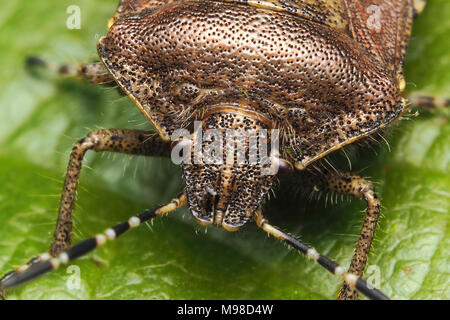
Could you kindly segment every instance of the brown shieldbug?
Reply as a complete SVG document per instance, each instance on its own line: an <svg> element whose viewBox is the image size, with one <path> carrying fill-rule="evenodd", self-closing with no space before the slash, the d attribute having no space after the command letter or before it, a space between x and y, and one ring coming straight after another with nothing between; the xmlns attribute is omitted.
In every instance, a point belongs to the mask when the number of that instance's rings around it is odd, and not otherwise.
<svg viewBox="0 0 450 320"><path fill-rule="evenodd" d="M154 1L133 0L121 2L116 13L108 24L109 33L98 41L98 52L103 64L86 65L79 71L93 82L117 83L155 127L158 133L130 130L108 130L94 131L76 144L72 152L63 192L56 230L50 253L39 256L26 265L2 278L1 288L6 289L34 278L78 257L148 220L187 204L194 218L203 225L213 224L231 231L238 229L251 219L261 228L316 261L333 274L343 277L345 284L340 294L341 299L356 299L356 289L371 298L382 299L387 297L360 278L364 269L380 211L380 204L370 182L356 175L314 166L316 161L348 144L375 134L400 116L406 106L401 94L404 88L403 65L413 17L422 2L404 1L184 1ZM262 214L261 203L277 179L275 174L264 174L265 167L261 162L237 164L237 154L233 153L231 163L216 164L194 161L199 152L211 154L211 141L201 141L200 150L195 143L200 133L216 130L225 142L229 129L271 133L266 136L267 144L273 141L272 130L279 129L279 153L273 153L271 164L275 164L280 174L299 174L325 190L356 196L369 204L357 248L348 272L310 247L269 224ZM87 150L120 152L152 156L169 156L173 150L182 152L186 190L167 205L145 212L70 248L74 198L83 156ZM250 153L251 138L246 136L239 145L245 155ZM172 141L174 133L181 129L187 130L188 136ZM367 10L372 4L383 19L375 20ZM195 130L195 120L200 122L200 131Z"/></svg>

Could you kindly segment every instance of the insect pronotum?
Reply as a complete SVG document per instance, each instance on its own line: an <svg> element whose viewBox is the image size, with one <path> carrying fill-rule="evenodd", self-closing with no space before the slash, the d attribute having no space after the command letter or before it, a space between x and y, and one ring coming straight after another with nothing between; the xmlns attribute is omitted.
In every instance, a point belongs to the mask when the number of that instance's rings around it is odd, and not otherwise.
<svg viewBox="0 0 450 320"><path fill-rule="evenodd" d="M101 62L81 65L77 73L98 84L116 85L129 96L156 130L152 131L115 129L93 131L74 145L71 155L63 190L54 238L49 252L38 256L25 265L5 275L0 281L0 288L4 290L26 282L68 263L147 221L187 205L195 220L202 225L220 226L229 231L235 231L251 220L260 228L316 262L331 273L343 279L343 286L339 294L339 299L356 299L359 292L372 299L387 299L386 295L366 282L362 277L380 213L380 202L371 182L355 174L316 165L317 161L353 142L369 139L398 118L406 111L405 86L403 68L413 17L423 10L424 1L403 0L231 1L177 1L123 0L108 24L108 34L98 40L97 49ZM117 152L149 156L170 157L182 165L186 189L168 204L146 211L95 236L71 246L72 224L76 189L84 155L88 150ZM314 248L270 224L263 214L263 201L281 175L299 175L321 190L354 196L367 202L367 209L361 233L349 270L317 252ZM28 62L42 64L41 60L34 58Z"/></svg>

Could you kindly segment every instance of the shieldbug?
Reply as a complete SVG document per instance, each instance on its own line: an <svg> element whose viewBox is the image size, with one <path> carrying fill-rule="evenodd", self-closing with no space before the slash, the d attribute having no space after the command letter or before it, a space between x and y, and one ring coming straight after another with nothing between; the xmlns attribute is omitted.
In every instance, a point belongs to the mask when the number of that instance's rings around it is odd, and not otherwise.
<svg viewBox="0 0 450 320"><path fill-rule="evenodd" d="M188 99L199 99L200 101L195 103L202 103L209 104L204 101L215 100L214 101L214 105L219 104L218 108L202 110L201 116L208 116L207 121L208 124L217 126L219 122L220 123L228 119L227 121L231 121L229 118L233 119L238 122L241 123L249 124L253 126L260 126L277 127L273 123L273 118L276 116L282 115L280 107L280 103L277 104L278 100L283 97L276 97L275 102L269 99L259 106L259 108L272 108L273 110L277 110L275 113L267 112L272 115L269 117L262 116L258 113L255 114L255 107L257 111L259 109L251 103L261 103L265 99L263 92L255 91L257 92L252 91L252 88L258 88L258 86L253 83L244 83L249 79L257 80L258 77L254 78L250 77L253 75L254 77L266 74L257 68L253 70L259 71L251 73L252 69L248 68L251 70L244 70L249 72L249 75L245 74L246 77L243 77L242 80L239 80L239 75L236 71L229 75L227 73L228 78L236 80L240 85L234 87L226 82L227 77L224 79L208 79L207 75L208 76L212 77L215 75L220 75L220 72L213 72L209 69L207 73L205 73L207 76L199 74L194 79L198 78L207 82L198 84L194 80L194 83L191 83L192 80L187 78L183 78L183 81L187 81L187 84L183 82L175 81L174 79L170 79L165 85L170 85L165 89L171 89L165 92L169 92L175 96L175 100L180 104L186 104L186 101L191 101ZM262 40L262 46L268 46L267 49L274 47L270 45L271 36L272 38L270 29L277 25L279 19L284 18L288 20L283 20L284 23L278 28L283 31L288 33L289 30L284 31L283 29L287 26L291 26L299 24L299 29L301 27L299 21L303 21L305 25L312 24L315 26L317 25L313 23L318 23L318 25L324 24L324 21L314 22L314 19L305 19L308 21L304 21L299 18L295 17L297 15L292 11L297 11L297 7L293 4L287 3L282 2L283 8L278 7L279 3L260 3L253 7L251 2L247 5L241 4L237 4L236 2L230 3L210 2L212 3L202 3L201 5L198 3L188 3L191 5L188 10L195 10L189 12L193 13L197 13L197 20L193 19L195 23L200 23L199 20L204 24L203 19L208 20L209 15L214 21L213 17L221 13L224 20L228 16L225 15L230 15L238 9L245 10L240 13L246 13L242 16L249 19L254 17L257 23L260 17L264 22L264 19L272 19L277 18L275 21L270 20L272 24L267 24L269 30L266 30L268 36L269 34L269 39L265 40ZM205 173L201 173L202 175L202 179L196 178L191 178L195 180L195 183L189 183L189 179L187 176L188 190L190 187L191 196L189 197L190 201L190 207L197 219L201 220L206 223L212 222L209 219L213 218L214 222L218 224L221 224L227 228L231 229L235 228L240 227L239 223L244 223L248 219L251 214L254 214L254 212L248 213L250 209L246 210L246 215L242 216L243 210L239 211L237 208L239 204L239 206L250 206L251 208L254 202L259 204L261 200L265 195L270 186L268 184L273 182L274 178L266 177L263 182L267 184L261 187L264 191L258 197L258 194L252 194L252 197L248 196L243 199L238 200L240 201L233 202L233 206L229 205L230 210L226 211L224 209L222 215L215 213L213 217L207 214L212 212L207 209L205 214L199 214L200 211L205 211L204 205L199 205L195 199L207 196L210 197L217 197L215 196L223 194L210 185L205 185L200 188L202 190L197 191L201 193L201 197L198 195L196 196L194 191L196 191L196 186L201 184L199 182L208 182L203 178ZM127 26L135 30L140 31L136 33L141 32L139 28L134 25L136 23L140 24L142 21L139 19L146 19L151 17L160 19L158 26L164 25L164 23L170 24L170 17L173 17L180 13L184 5L186 10L187 3L181 3L175 2L167 5L167 7L163 7L156 9L151 6L154 5L154 2L149 2L145 1L145 3L139 2L133 3L133 6L127 7L128 4L124 2L120 8L117 14L113 20L110 25L110 33L117 32L122 27ZM158 112L152 110L150 118L154 121L155 126L164 132L163 128L171 126L174 127L170 131L174 128L190 128L184 123L186 119L179 116L190 112L181 112L175 113L170 107L169 109L163 112L158 113ZM131 61L134 59L126 59L126 55L119 54L113 52L112 55L108 56L108 60L104 57L111 53L109 51L112 49L122 48L122 46L112 46L105 45L104 48L101 41L100 44L100 54L103 58L103 60L106 65L111 73L118 79L120 79L119 75L114 73L113 71L116 70L116 72L122 73L122 71L114 69L121 66L128 65L123 61ZM166 70L167 66L165 66L158 69L159 71L152 72L143 78L153 83L154 86L158 83L164 83L169 78L165 77L170 74L170 68ZM365 79L364 76L368 78L368 74L377 74L380 68L376 63L372 65L369 60L370 54L368 55L360 55L357 63L363 63L366 68L359 76L362 77L357 79ZM53 265L59 261L58 259L56 260L51 260L51 261L38 264L34 267L29 269L25 273L21 273L21 276L16 277L11 275L3 279L3 286L8 287L11 283L12 279L22 279L19 277L25 277L34 271L39 270L40 267L47 267L51 266L53 261ZM199 53L195 53L195 49L201 49L203 55L196 57L199 59L194 59L190 62L193 64L189 67L192 68L196 67L198 68L189 72L193 72L196 70L199 72L203 70L193 63L192 61L201 62L205 63L210 60L210 59L207 54L203 54L206 50L207 47L200 47L193 46L188 48L184 48L189 51L183 51L181 53L194 55ZM393 81L387 82L386 91L393 90L390 95L385 96L384 98L390 98L383 103L391 102L391 106L394 107L400 100L396 100L394 104L392 101L394 100L388 100L395 96L393 92L397 90L397 87L402 87L401 82L402 84L401 78L397 73L394 79L387 79ZM289 154L296 154L298 156L305 157L305 159L311 158L310 164L315 161L314 155L311 154L309 155L304 151L289 150L291 151L286 151L286 157L284 158L289 158ZM159 87L153 87L149 83L143 83L145 84L143 88L137 88L132 93L127 92L135 98L140 95L142 89L144 94L146 89L152 88L157 92ZM413 8L412 3L405 3L405 9L397 9L404 13L406 18L410 19L412 14ZM111 136L114 141L120 140L118 134L124 134L123 138L132 133L123 131L120 132L114 131ZM286 61L286 65L277 66L275 62L275 65L268 65L273 69L271 69L274 73L279 67L281 71L287 71L288 65L289 65ZM192 173L200 172L198 168L193 168L186 166L185 169L185 174L192 177ZM303 169L309 166L308 160L305 160L303 164L301 160L297 159L297 169ZM126 69L131 73L126 77L130 76L131 78L125 80L130 82L130 79L134 77L132 75L137 72L144 72L138 67L137 69L130 66L131 70ZM230 38L233 40L231 44L233 46L240 43L239 41L246 40L249 38L245 37L238 39L233 39L233 35L231 33L226 39ZM329 136L331 128L321 130L325 132L326 140L340 139L342 137L335 137ZM318 151L322 156L325 152L334 148L324 146L324 143L317 143L314 144L315 147L327 147L322 151ZM303 88L303 97L299 99L303 99L307 91L312 89L317 90L321 87L319 81L316 86L313 87ZM338 55L335 51L332 55L333 57L346 58L351 57L351 52L346 51L344 55ZM61 250L61 241L55 241L53 247L54 253ZM323 264L330 268L333 267L332 271L336 271L336 269L332 263L325 260L321 260L322 264ZM69 205L66 209L62 208L62 214L66 213L71 212L72 208L72 201L69 201ZM231 67L219 64L218 62L216 66L214 63L212 65L219 69L224 67L224 70L229 70L228 69L235 70ZM316 48L308 48L303 55L304 56L300 55L301 58L305 58L305 56L311 52L307 51L310 49L316 53L321 51ZM295 92L288 86L282 89L286 90L285 94L295 95ZM331 98L333 95L339 97L336 92L326 91L327 90L333 90L321 88L327 92L327 97ZM305 117L304 110L299 110L292 108L296 112L300 112L298 114L294 114L294 116L301 117ZM261 219L258 220L261 227L266 227L266 231L270 231L275 232L267 224L262 224ZM345 47L350 45L347 42L350 40L343 40L338 43L338 47L340 46ZM177 115L176 119L181 123L176 123L171 119L164 118L169 115ZM361 91L357 92L353 92L356 96L351 98L354 99L359 94L364 96L363 92L366 91L362 89L367 89L363 85ZM405 28L398 28L403 30L402 34L406 39L410 31ZM327 117L332 115L333 107L332 110L327 110L326 109L327 113L321 114L324 110L320 112L321 115ZM275 46L275 50L272 54L279 58L279 54L283 55L283 53L278 52L278 46ZM236 59L249 59L246 55L247 53L245 52L235 58ZM309 252L309 256L314 259L317 259L318 257L314 251L310 250ZM221 83L220 89L224 91L216 91L214 84L219 84L221 80L225 82ZM172 61L171 59L180 59L175 55L170 55L170 60L167 56L166 58L169 59L164 63L170 64L167 61ZM306 106L314 106L314 103L310 101L301 101ZM239 195L245 195L245 190L249 190L251 183L244 188ZM246 30L236 29L238 35L242 32L250 34L250 31ZM90 143L89 139L88 140L84 140L79 144L84 147L87 142L88 146ZM158 46L151 46L151 50L146 46L144 46L144 50L149 51L153 50ZM349 65L345 63L345 67L350 66L354 69L358 67L355 63ZM65 190L72 189L72 185L70 182L71 178L69 176L69 183L65 185L69 188ZM131 219L129 225L131 226L135 226L136 219ZM227 59L219 61L231 62L233 61L233 57L228 57ZM234 101L237 99L238 103L235 102L231 103L232 102L221 101L221 99L228 100L226 99L231 99ZM119 84L126 90L131 90L128 87L119 81ZM162 36L156 40L163 42L168 40ZM272 94L276 93L276 90L269 88L266 90ZM242 180L245 181L245 178L249 176L248 172L242 175ZM254 180L250 182L252 182L256 179L261 184L262 179L257 177L252 176ZM97 242L102 243L104 238L100 236L97 238ZM103 41L107 40L111 41L114 40L114 37L106 37ZM312 118L302 118L305 123L309 122ZM336 180L337 182L342 181L341 178L343 177L335 177L333 181ZM220 203L219 199L218 201L219 207L223 206L227 206L224 202ZM345 142L350 142L350 140L357 140L355 139L346 137ZM313 91L312 95L316 98L318 97L318 93ZM398 116L400 112L396 113L390 115L394 118ZM168 30L160 30L154 25L155 30L159 30L159 32L164 32ZM194 30L199 31L199 25L195 25L198 27L188 30ZM316 33L316 38L320 35L325 37L324 40L328 36ZM183 25L183 21L178 21L175 25L180 24L178 25ZM400 68L394 63L388 65L390 66L394 65L394 68ZM310 77L313 75L303 74L302 72L302 76L306 77ZM212 201L211 198L208 202L216 204L216 200ZM335 36L338 37L339 33L333 30ZM281 106L283 106L285 102L288 103L290 102L282 100ZM120 41L128 42L126 38L124 39L120 38ZM223 54L229 54L225 47ZM90 240L89 244L93 245L95 240ZM318 116L315 120L325 120ZM398 62L403 61L403 56L399 58ZM378 85L381 80L377 78L376 81ZM346 178L354 181L352 177L348 176ZM113 236L111 236L111 232L109 232L108 237L113 238ZM220 28L226 28L231 27L226 25ZM320 44L320 41L314 41L315 44ZM146 69L145 72L150 72L152 69ZM373 121L369 116L369 119L365 119L367 121ZM311 6L307 6L304 10L308 9L309 10ZM275 27L274 35L277 34L277 30ZM76 157L75 159L76 161L71 163L78 164ZM297 89L299 91L302 85L299 85ZM387 119L386 123L391 121L393 119ZM139 141L139 135L134 137ZM138 39L137 35L131 40ZM148 10L139 10L139 8L144 8ZM405 48L402 47L401 50L404 53ZM224 186L222 191L228 190ZM303 140L299 137L294 140ZM367 183L362 180L358 180L365 184ZM255 43L259 41L258 39L254 39ZM356 84L354 78L352 84ZM78 155L77 154L75 149L74 156ZM71 192L66 191L65 193L66 195ZM66 245L64 240L63 247L67 246ZM233 26L231 19L230 21L230 25ZM174 64L175 65L179 65L178 61ZM201 38L195 38L193 39L201 40ZM325 51L325 55L329 53L328 51ZM238 63L235 65L239 66L242 65ZM253 66L258 67L259 63ZM330 76L329 72L325 77ZM376 110L375 114L380 111L380 110ZM317 32L321 32L319 27ZM211 41L211 46L215 41ZM335 86L335 88L340 88L340 86ZM241 106L246 106L242 110ZM156 118L152 118L154 113ZM108 132L104 132L104 134L108 135ZM61 260L66 260L63 256ZM366 291L369 295L371 291ZM397 10L393 10L392 12L397 12ZM327 18L319 17L321 19L325 19ZM230 90L234 92L228 92L227 90ZM114 149L117 145L117 142L114 146ZM346 279L351 282L352 279ZM409 25L406 21L405 24L409 26ZM320 136L320 134L318 133L315 135ZM406 9L410 11L402 11ZM205 28L209 28L207 24ZM238 38L237 34L234 38ZM208 42L208 38L204 41ZM192 48L193 52L189 52ZM367 71L367 75L363 73ZM297 79L289 79L293 81ZM239 81L243 81L242 85ZM269 86L272 82L268 82ZM371 86L375 86L375 84L371 84ZM236 120L236 117L240 117L240 118ZM199 118L200 120L204 120L203 118ZM164 136L168 136L167 132ZM329 142L332 144L337 142ZM378 204L374 204L375 208ZM23 272L23 268L19 270ZM163 16L162 12L166 13ZM211 61L210 61L209 66L211 66ZM235 75L238 78L234 79ZM276 79L276 76L271 78ZM174 87L169 86L174 84ZM77 170L72 170L74 173ZM307 78L300 78L304 80ZM138 101L141 105L143 103ZM330 122L328 118L327 123ZM137 150L134 148L133 152ZM206 59L205 61L201 60L202 59ZM220 176L224 175L223 172ZM381 6L384 3L380 3ZM325 26L327 21L325 20ZM169 72L166 75L165 72ZM162 101L166 103L168 101ZM156 104L150 104L154 106ZM385 112L382 109L381 112ZM364 122L364 119L360 120ZM234 210L234 216L232 214ZM226 214L227 211L230 214ZM262 217L259 215L258 213L258 217ZM163 10L164 8L168 11ZM254 167L252 170L255 171ZM147 5L150 7L145 7ZM131 7L133 9L130 11ZM164 19L169 19L167 21ZM190 23L186 22L188 25ZM218 33L220 31L215 31ZM262 35L264 36L264 31ZM138 77L141 79L143 77ZM279 110L281 112L278 114ZM359 120L354 120L357 122ZM345 120L343 124L345 125ZM62 234L58 232L59 235ZM341 270L340 268L338 274ZM261 27L261 24L258 26ZM384 117L386 114L383 114ZM194 208L197 207L197 210ZM153 9L155 10L153 13ZM223 12L220 10L224 10ZM395 21L397 22L397 18ZM233 41L237 41L236 43ZM174 75L176 75L176 71ZM281 75L282 79L284 79ZM277 84L275 81L275 85ZM335 23L336 21L332 22ZM227 85L223 84L226 83ZM214 99L210 98L213 97ZM352 123L348 124L351 125ZM303 134L307 135L306 133ZM298 30L295 31L298 32ZM130 38L127 39L130 40ZM314 39L317 40L317 38ZM369 71L366 70L369 69ZM339 75L336 76L339 77ZM355 132L352 133L355 134ZM90 146L93 147L93 145ZM188 193L189 196L189 190ZM70 252L73 253L73 251Z"/></svg>

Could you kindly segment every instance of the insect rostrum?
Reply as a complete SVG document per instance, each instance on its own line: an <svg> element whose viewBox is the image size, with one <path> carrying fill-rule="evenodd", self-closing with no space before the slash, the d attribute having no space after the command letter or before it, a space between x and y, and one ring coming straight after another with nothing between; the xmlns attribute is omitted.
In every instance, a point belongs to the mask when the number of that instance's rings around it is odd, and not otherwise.
<svg viewBox="0 0 450 320"><path fill-rule="evenodd" d="M112 79L128 94L157 129L158 135L147 132L127 130L105 130L93 132L74 146L64 189L57 229L50 253L55 257L68 247L71 239L71 224L75 190L82 159L87 150L114 151L164 157L170 150L171 134L181 127L193 133L193 119L202 121L205 129L225 129L280 130L280 162L309 176L325 189L352 195L367 201L368 207L364 230L351 269L357 275L362 274L381 205L369 181L349 173L320 170L313 166L316 160L345 145L373 134L400 116L406 106L401 94L404 84L402 67L414 9L412 3L402 2L395 4L380 2L381 12L391 16L385 28L390 31L381 34L366 28L367 13L358 11L359 6L349 1L333 7L318 2L316 7L287 1L273 2L173 1L161 6L157 1L123 1L110 24L108 35L98 41L99 56ZM215 224L234 231L253 218L262 229L293 245L334 273L345 275L336 265L273 228L262 215L261 204L276 180L274 175L263 175L261 164L243 165L189 163L183 165L186 190L175 202L156 214L165 212L187 202L195 219L202 224ZM87 243L91 248L117 236L120 228L132 227L142 221L133 220ZM36 265L49 269L75 255L73 249L69 253ZM341 294L341 298L356 298L354 291L347 287ZM21 276L4 279L2 286L6 287ZM347 282L360 288L354 277L347 275ZM248 142L244 140L244 151L249 151ZM350 19L346 10L354 10ZM380 42L384 44L383 49L376 45Z"/></svg>

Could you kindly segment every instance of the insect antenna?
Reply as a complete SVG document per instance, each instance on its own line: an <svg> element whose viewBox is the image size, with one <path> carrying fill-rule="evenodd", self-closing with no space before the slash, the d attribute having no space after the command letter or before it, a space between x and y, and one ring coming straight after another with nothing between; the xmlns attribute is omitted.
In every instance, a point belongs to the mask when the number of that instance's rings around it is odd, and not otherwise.
<svg viewBox="0 0 450 320"><path fill-rule="evenodd" d="M369 284L363 279L352 273L346 272L344 268L334 261L320 254L313 248L303 242L271 225L262 215L261 211L257 211L254 217L258 226L259 227L269 234L277 238L304 255L308 258L315 261L335 276L341 276L347 284L356 289L367 297L373 300L389 300L389 298L383 293Z"/></svg>
<svg viewBox="0 0 450 320"><path fill-rule="evenodd" d="M22 266L15 271L10 272L0 279L0 293L6 289L11 288L32 280L53 270L58 269L60 265L69 263L71 261L76 259L105 244L107 240L113 240L125 233L125 232L142 224L154 218L168 213L185 205L186 203L186 196L183 192L180 196L174 199L166 205L147 210L136 216L131 217L128 221L120 223L108 229L103 233L87 239L78 243L54 257L47 253L45 253L31 260L33 262L29 265Z"/></svg>

